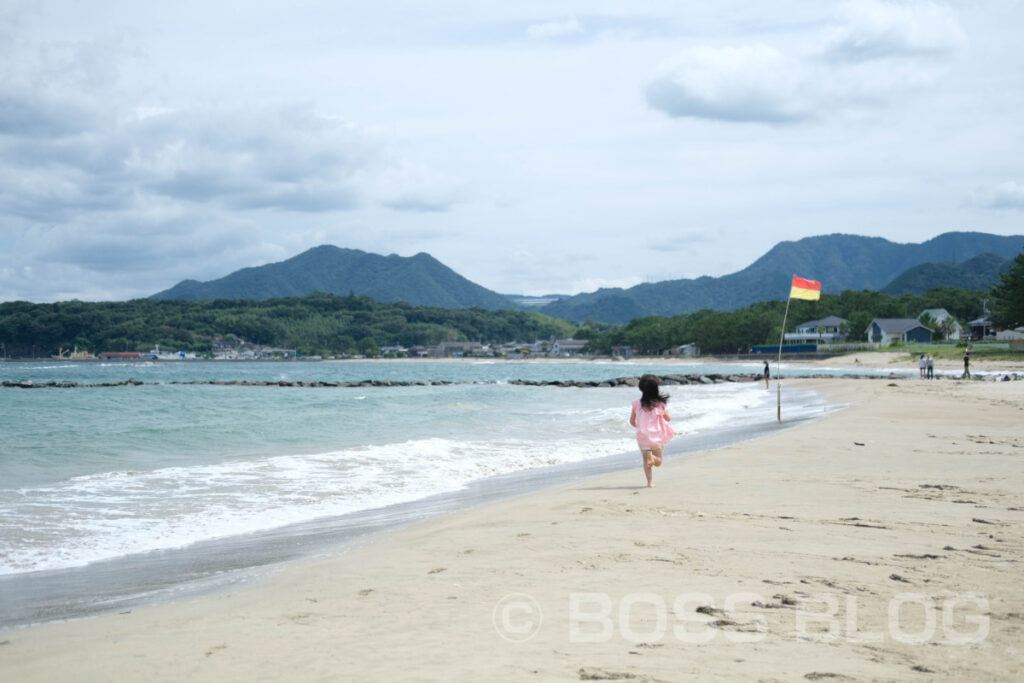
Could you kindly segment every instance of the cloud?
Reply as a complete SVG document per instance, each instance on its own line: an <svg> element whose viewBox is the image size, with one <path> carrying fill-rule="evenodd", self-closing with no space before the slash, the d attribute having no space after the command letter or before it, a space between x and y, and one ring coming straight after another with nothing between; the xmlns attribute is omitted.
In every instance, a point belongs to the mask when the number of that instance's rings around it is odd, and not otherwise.
<svg viewBox="0 0 1024 683"><path fill-rule="evenodd" d="M210 109L175 111L121 122L97 115L93 127L60 137L28 135L0 137L0 177L5 181L0 190L0 211L32 221L60 221L84 211L130 211L137 196L159 197L195 205L207 204L230 209L322 212L352 209L361 203L361 175L372 172L383 157L383 144L350 124L306 110L287 107L242 111Z"/></svg>
<svg viewBox="0 0 1024 683"><path fill-rule="evenodd" d="M966 44L966 35L949 8L930 2L921 1L898 3L875 0L857 0L844 3L840 12L845 22L826 30L821 54L830 59L856 62L880 59L950 56Z"/></svg>
<svg viewBox="0 0 1024 683"><path fill-rule="evenodd" d="M82 107L69 102L55 102L36 93L26 92L0 92L0 135L36 138L57 138L81 132L89 127L91 114Z"/></svg>
<svg viewBox="0 0 1024 683"><path fill-rule="evenodd" d="M976 191L972 199L975 204L986 208L1018 210L1024 211L1024 183L1016 181L1006 181L990 189Z"/></svg>
<svg viewBox="0 0 1024 683"><path fill-rule="evenodd" d="M393 210L405 212L438 213L448 211L465 194L465 189L461 183L422 164L405 159L389 161L386 169L377 175L374 180L376 187L370 191L381 198L382 205Z"/></svg>
<svg viewBox="0 0 1024 683"><path fill-rule="evenodd" d="M675 117L689 117L741 122L791 123L813 117L813 103L804 101L802 94L806 77L800 68L776 48L763 44L739 47L693 47L678 53L668 70L649 85L646 92L648 102L655 108Z"/></svg>
<svg viewBox="0 0 1024 683"><path fill-rule="evenodd" d="M715 244L720 231L711 229L705 230L692 230L684 233L674 234L668 237L647 243L647 248L653 251L672 252L691 252L696 245L709 244Z"/></svg>
<svg viewBox="0 0 1024 683"><path fill-rule="evenodd" d="M581 35L584 31L582 26L578 20L574 17L570 17L563 20L545 22L533 24L528 27L526 31L528 37L532 40L547 40L558 39Z"/></svg>
<svg viewBox="0 0 1024 683"><path fill-rule="evenodd" d="M570 287L571 291L576 292L595 292L600 289L615 289L617 288L626 289L642 283L645 279L635 276L627 276L619 278L586 278L574 280Z"/></svg>
<svg viewBox="0 0 1024 683"><path fill-rule="evenodd" d="M821 29L811 42L812 48L791 47L787 50L764 43L735 46L691 46L679 52L645 89L646 100L654 108L670 116L733 122L757 122L777 125L799 123L853 114L888 106L895 100L920 89L930 87L943 75L946 65L966 40L964 33L949 10L929 2L894 3L877 0L862 0L844 5L841 23Z"/></svg>

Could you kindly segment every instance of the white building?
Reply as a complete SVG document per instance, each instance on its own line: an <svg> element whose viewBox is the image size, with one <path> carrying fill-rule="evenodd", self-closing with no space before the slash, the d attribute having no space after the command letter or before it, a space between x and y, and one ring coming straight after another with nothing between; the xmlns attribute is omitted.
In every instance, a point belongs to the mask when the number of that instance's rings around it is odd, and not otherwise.
<svg viewBox="0 0 1024 683"><path fill-rule="evenodd" d="M918 320L928 314L935 322L936 328L936 332L940 331L942 322L948 318L953 320L953 329L946 338L950 340L959 340L963 338L964 334L963 328L947 310L943 308L925 309L918 317Z"/></svg>
<svg viewBox="0 0 1024 683"><path fill-rule="evenodd" d="M556 340L551 345L550 355L556 357L568 357L578 355L589 341L587 340L566 339Z"/></svg>
<svg viewBox="0 0 1024 683"><path fill-rule="evenodd" d="M837 316L831 315L822 319L809 321L796 326L796 333L784 333L784 344L825 344L845 341L846 335L840 327L850 321Z"/></svg>

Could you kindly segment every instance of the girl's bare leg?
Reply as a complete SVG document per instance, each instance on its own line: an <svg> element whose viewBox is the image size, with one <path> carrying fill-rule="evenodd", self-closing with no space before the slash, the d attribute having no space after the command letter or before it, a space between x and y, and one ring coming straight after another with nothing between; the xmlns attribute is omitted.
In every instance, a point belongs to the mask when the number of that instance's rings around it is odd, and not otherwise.
<svg viewBox="0 0 1024 683"><path fill-rule="evenodd" d="M646 477L648 487L653 487L653 473L652 469L653 463L653 455L651 450L644 450L642 453L644 473Z"/></svg>
<svg viewBox="0 0 1024 683"><path fill-rule="evenodd" d="M662 465L663 457L663 448L657 448L651 450L652 458L652 465L655 467L659 467Z"/></svg>

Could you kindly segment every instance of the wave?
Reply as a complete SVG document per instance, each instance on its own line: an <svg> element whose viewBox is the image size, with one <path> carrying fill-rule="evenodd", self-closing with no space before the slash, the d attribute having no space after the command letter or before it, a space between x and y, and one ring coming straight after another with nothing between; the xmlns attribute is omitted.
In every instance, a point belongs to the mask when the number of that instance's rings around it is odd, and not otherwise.
<svg viewBox="0 0 1024 683"><path fill-rule="evenodd" d="M196 542L278 528L290 524L406 502L460 489L473 480L542 466L575 462L622 452L632 447L630 438L589 441L535 442L512 439L500 441L464 441L441 438L429 438L385 445L367 446L309 455L284 455L210 465L165 468L148 471L120 471L77 477L59 485L0 492L0 570L0 575L72 567L130 554L187 546Z"/></svg>

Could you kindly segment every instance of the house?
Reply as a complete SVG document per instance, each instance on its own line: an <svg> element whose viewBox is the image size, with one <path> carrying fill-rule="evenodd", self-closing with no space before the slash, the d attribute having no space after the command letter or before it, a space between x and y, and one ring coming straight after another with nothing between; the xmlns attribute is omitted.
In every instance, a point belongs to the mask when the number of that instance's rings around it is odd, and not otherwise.
<svg viewBox="0 0 1024 683"><path fill-rule="evenodd" d="M484 355L485 351L489 351L479 342L443 342L435 348L433 355L444 357L460 357L472 355Z"/></svg>
<svg viewBox="0 0 1024 683"><path fill-rule="evenodd" d="M583 348L588 344L588 340L566 339L557 339L553 341L549 355L556 357L567 357L574 356L582 352Z"/></svg>
<svg viewBox="0 0 1024 683"><path fill-rule="evenodd" d="M843 324L848 324L849 320L833 315L822 319L809 321L796 326L796 333L784 333L784 344L793 344L797 345L810 344L836 343L845 341L847 335L841 330Z"/></svg>
<svg viewBox="0 0 1024 683"><path fill-rule="evenodd" d="M382 356L406 357L409 351L410 350L399 344L396 345L393 345L381 347L380 352Z"/></svg>
<svg viewBox="0 0 1024 683"><path fill-rule="evenodd" d="M676 346L669 349L665 352L665 355L674 356L691 357L695 357L699 355L699 348L693 343L689 343L682 345Z"/></svg>
<svg viewBox="0 0 1024 683"><path fill-rule="evenodd" d="M953 326L949 335L944 338L954 340L959 340L963 338L964 330L960 323L944 308L925 309L917 318L920 319L927 315L939 326L947 319L951 319ZM940 328L935 331L940 331L941 327Z"/></svg>
<svg viewBox="0 0 1024 683"><path fill-rule="evenodd" d="M867 329L867 336L869 341L885 346L898 342L923 342L930 343L932 339L932 330L924 326L916 319L893 319L875 318Z"/></svg>
<svg viewBox="0 0 1024 683"><path fill-rule="evenodd" d="M1000 331L996 333L995 338L998 340L1003 341L1024 340L1024 325L1011 330L1009 329Z"/></svg>
<svg viewBox="0 0 1024 683"><path fill-rule="evenodd" d="M611 350L613 358L629 359L633 356L634 350L631 345L620 345L616 346L612 346Z"/></svg>
<svg viewBox="0 0 1024 683"><path fill-rule="evenodd" d="M995 332L991 318L984 316L967 323L970 330L970 339L976 341L985 339L985 338L994 336Z"/></svg>

